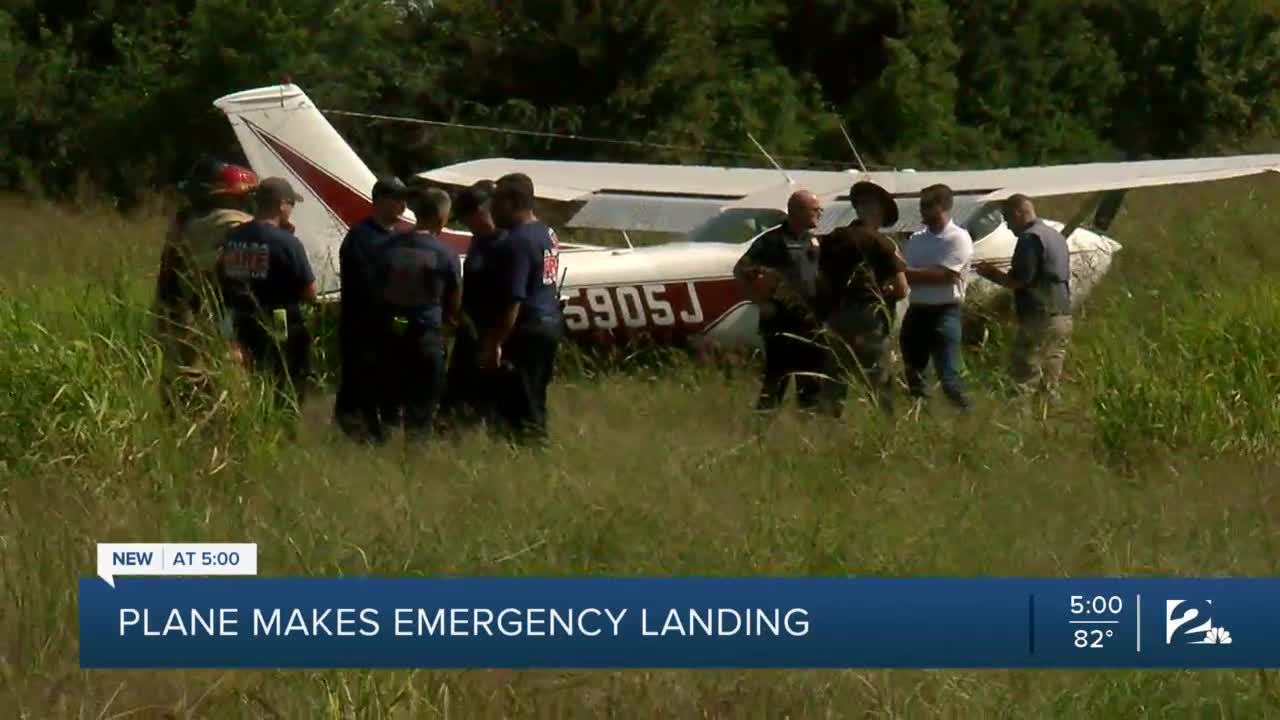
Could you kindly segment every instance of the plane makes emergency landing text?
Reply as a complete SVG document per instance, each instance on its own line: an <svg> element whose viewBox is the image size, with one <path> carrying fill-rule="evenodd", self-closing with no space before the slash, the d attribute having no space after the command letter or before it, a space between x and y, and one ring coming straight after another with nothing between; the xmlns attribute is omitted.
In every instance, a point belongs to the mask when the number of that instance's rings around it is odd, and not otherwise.
<svg viewBox="0 0 1280 720"><path fill-rule="evenodd" d="M397 637L514 637L621 636L627 634L650 637L677 636L727 637L732 636L804 636L810 632L809 612L802 608L690 608L651 612L643 607L629 619L627 608L493 608L395 608L386 624L376 608L334 608L252 609L252 616L246 623L236 608L174 608L154 612L147 608L120 608L118 630L120 637L141 635L147 637L181 636L238 637L248 625L248 633L256 637L373 637L388 632Z"/></svg>

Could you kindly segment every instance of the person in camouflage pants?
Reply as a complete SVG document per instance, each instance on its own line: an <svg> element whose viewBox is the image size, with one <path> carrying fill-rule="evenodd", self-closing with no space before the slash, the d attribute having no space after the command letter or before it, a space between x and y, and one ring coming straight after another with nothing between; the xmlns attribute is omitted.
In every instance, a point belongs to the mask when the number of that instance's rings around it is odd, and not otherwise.
<svg viewBox="0 0 1280 720"><path fill-rule="evenodd" d="M824 389L824 407L838 418L842 412L848 385L844 378L855 376L872 391L873 400L884 413L893 412L892 381L889 368L891 327L895 304L907 295L908 289L904 273L905 265L893 241L879 230L897 224L899 213L893 197L881 187L869 182L859 182L852 187L850 197L858 215L858 220L819 238L818 307L826 328L829 348L827 374L831 379Z"/></svg>

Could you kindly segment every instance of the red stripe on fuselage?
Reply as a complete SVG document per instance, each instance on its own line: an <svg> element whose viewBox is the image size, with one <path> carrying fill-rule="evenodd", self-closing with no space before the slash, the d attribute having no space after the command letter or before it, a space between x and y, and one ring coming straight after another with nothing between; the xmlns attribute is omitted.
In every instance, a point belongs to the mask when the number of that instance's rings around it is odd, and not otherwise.
<svg viewBox="0 0 1280 720"><path fill-rule="evenodd" d="M299 152L261 128L246 120L246 124L281 160L294 174L325 206L334 216L348 228L370 216L372 212L372 202L370 198L355 190L339 179L312 162ZM471 234L445 229L439 236L458 253L465 254L470 246ZM403 217L394 230L412 229L413 225Z"/></svg>

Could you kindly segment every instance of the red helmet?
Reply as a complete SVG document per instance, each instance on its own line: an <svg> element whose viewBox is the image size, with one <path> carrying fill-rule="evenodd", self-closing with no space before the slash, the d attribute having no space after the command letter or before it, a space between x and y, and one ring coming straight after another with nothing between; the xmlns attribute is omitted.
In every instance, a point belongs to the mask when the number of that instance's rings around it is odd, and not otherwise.
<svg viewBox="0 0 1280 720"><path fill-rule="evenodd" d="M208 192L212 195L224 194L231 195L242 195L253 191L257 186L259 181L258 177L252 170L236 165L224 164L214 175L210 182Z"/></svg>

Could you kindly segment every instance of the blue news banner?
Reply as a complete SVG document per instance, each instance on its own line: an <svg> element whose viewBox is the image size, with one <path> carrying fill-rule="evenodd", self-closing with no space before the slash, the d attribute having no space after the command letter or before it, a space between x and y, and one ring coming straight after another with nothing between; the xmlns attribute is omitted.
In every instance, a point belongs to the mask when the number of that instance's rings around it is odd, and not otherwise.
<svg viewBox="0 0 1280 720"><path fill-rule="evenodd" d="M246 577L118 577L114 587L96 577L79 581L81 666L87 668L1158 668L1280 667L1280 579L655 579L517 578L405 579L375 578L318 579Z"/></svg>

